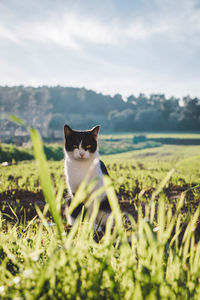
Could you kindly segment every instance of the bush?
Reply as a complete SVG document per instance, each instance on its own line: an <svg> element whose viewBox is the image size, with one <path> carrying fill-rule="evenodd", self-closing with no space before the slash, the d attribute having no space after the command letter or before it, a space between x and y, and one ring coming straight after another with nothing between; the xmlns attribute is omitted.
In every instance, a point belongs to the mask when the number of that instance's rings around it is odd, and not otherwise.
<svg viewBox="0 0 200 300"><path fill-rule="evenodd" d="M13 145L0 145L0 162L5 162L3 161L12 162L12 160L18 161L27 160L32 160L33 158L32 150L29 148L23 148L21 149Z"/></svg>
<svg viewBox="0 0 200 300"><path fill-rule="evenodd" d="M47 160L54 160L58 161L62 159L63 159L64 156L63 151L63 147L62 147L59 145L44 145L44 149L46 156Z"/></svg>
<svg viewBox="0 0 200 300"><path fill-rule="evenodd" d="M0 145L0 163L5 162L3 161L12 162L12 160L15 160L16 162L26 160L33 160L33 151L31 147L27 147L21 148L17 147L14 145L13 145L4 144ZM46 156L48 160L53 160L58 161L62 159L63 159L64 155L63 154L63 150L62 146L58 145L44 145L44 148Z"/></svg>

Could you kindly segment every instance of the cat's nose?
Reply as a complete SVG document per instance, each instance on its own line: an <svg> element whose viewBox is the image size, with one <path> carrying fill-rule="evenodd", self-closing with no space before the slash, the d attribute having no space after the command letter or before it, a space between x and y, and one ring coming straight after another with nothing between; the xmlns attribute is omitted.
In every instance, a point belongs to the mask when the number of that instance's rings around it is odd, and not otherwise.
<svg viewBox="0 0 200 300"><path fill-rule="evenodd" d="M80 153L80 157L83 158L84 154L85 153Z"/></svg>

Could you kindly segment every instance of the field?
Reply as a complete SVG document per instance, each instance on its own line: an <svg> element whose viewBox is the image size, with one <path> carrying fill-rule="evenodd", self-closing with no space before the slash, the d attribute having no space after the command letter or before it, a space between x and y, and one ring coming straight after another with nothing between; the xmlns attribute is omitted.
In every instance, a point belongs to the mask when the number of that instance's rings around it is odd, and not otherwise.
<svg viewBox="0 0 200 300"><path fill-rule="evenodd" d="M200 189L199 181L200 175L200 146L164 145L157 147L132 151L101 157L108 168L111 180L105 177L105 184L115 220L115 228L111 229L111 222L108 222L105 233L94 232L91 220L79 218L72 228L67 227L63 213L64 199L67 192L64 182L63 161L45 161L37 135L32 133L37 161L25 161L10 165L0 167L0 201L1 205L0 262L0 298L11 299L15 298L20 299L200 299L200 215L199 211ZM86 195L87 187L83 186L76 197L75 201L83 200ZM114 139L131 139L130 135L119 136ZM198 139L199 135L188 135L183 138ZM111 139L107 135L102 139ZM122 212L126 214L124 218Z"/></svg>
<svg viewBox="0 0 200 300"><path fill-rule="evenodd" d="M120 134L101 135L99 139L99 153L102 155L106 155L122 153L135 150L140 150L148 148L156 148L166 144L179 145L200 145L200 134L196 133L190 134L177 134L173 133L158 134L154 133L148 134L144 133L140 134L136 133ZM0 144L0 163L5 162L5 161L10 162L15 161L15 162L34 159L33 150L30 142L25 146L21 147L10 144ZM44 144L44 149L47 159L57 161L63 159L63 140L58 143L52 143ZM143 137L143 140L137 141L134 140L142 137Z"/></svg>

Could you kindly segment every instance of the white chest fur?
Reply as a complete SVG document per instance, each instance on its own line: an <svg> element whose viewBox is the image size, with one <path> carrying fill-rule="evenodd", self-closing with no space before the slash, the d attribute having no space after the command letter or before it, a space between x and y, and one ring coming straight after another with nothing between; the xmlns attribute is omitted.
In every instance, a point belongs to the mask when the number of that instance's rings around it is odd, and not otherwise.
<svg viewBox="0 0 200 300"><path fill-rule="evenodd" d="M95 187L95 190L103 186L103 178L102 171L101 171L98 153L97 151L96 153L92 158L84 160L77 160L75 159L67 153L65 153L65 172L66 180L68 188L68 191L71 195L75 193L88 172L89 170L89 181L95 178L97 178L97 183ZM93 163L96 162L97 160L97 163Z"/></svg>

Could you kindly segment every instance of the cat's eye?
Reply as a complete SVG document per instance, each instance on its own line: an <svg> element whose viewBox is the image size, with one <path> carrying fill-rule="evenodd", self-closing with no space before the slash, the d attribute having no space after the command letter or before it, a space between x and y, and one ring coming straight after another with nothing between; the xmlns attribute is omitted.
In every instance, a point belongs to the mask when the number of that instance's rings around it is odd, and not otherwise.
<svg viewBox="0 0 200 300"><path fill-rule="evenodd" d="M86 148L86 149L90 149L91 147L91 145L87 145Z"/></svg>
<svg viewBox="0 0 200 300"><path fill-rule="evenodd" d="M73 145L74 148L78 148L78 145Z"/></svg>

